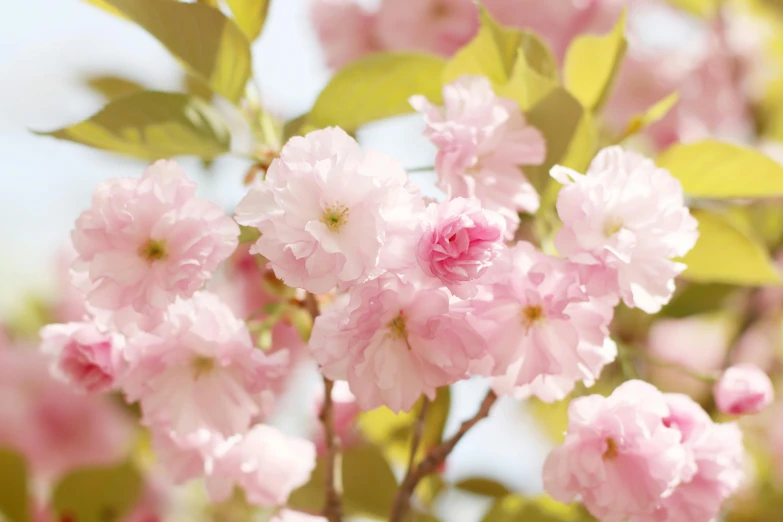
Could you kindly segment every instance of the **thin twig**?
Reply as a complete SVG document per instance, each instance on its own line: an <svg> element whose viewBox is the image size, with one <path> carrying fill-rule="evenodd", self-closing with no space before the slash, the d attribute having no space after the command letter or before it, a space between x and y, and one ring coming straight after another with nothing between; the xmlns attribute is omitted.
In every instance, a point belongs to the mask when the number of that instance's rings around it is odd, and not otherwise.
<svg viewBox="0 0 783 522"><path fill-rule="evenodd" d="M339 444L334 429L332 391L334 382L325 377L323 378L325 395L323 406L320 413L319 418L323 426L326 445L325 472L325 502L323 515L330 522L341 522L342 516L341 486L337 468L339 448Z"/></svg>
<svg viewBox="0 0 783 522"><path fill-rule="evenodd" d="M425 422L430 403L427 397L424 395L420 411L414 424L408 465L405 476L403 480L403 484L410 480L410 476L414 473L415 467L415 461L421 440L422 435ZM395 513L407 509L402 505L410 502L409 498L410 494L406 497L401 487L397 492L394 499L394 504L392 510Z"/></svg>
<svg viewBox="0 0 783 522"><path fill-rule="evenodd" d="M417 485L423 478L436 470L446 459L465 434L478 422L487 417L491 408L497 400L497 396L491 389L484 399L477 413L471 419L464 421L457 432L451 437L439 445L430 449L424 459L415 467L414 471L407 474L397 492L390 516L389 522L401 522L405 516L410 506L410 499Z"/></svg>

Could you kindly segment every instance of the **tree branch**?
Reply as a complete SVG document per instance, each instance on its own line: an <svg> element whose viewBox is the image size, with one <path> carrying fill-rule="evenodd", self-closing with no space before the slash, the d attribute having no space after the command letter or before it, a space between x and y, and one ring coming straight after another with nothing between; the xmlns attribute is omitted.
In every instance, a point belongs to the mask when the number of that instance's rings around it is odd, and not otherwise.
<svg viewBox="0 0 783 522"><path fill-rule="evenodd" d="M497 396L491 389L484 399L477 413L470 419L464 421L457 432L447 440L429 450L425 458L411 471L405 477L397 492L390 516L389 522L402 522L410 506L410 499L417 485L423 478L437 469L446 459L465 434L478 422L487 417L491 408L497 400Z"/></svg>
<svg viewBox="0 0 783 522"><path fill-rule="evenodd" d="M334 382L325 377L323 378L325 395L323 406L320 412L319 418L323 426L326 445L325 472L325 502L323 514L329 522L342 522L341 482L338 469L338 462L339 444L334 429L332 391Z"/></svg>

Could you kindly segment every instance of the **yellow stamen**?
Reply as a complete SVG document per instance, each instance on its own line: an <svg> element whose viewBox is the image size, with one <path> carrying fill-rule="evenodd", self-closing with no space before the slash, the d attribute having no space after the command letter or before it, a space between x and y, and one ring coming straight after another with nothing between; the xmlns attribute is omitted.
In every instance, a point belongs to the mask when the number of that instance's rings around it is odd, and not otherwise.
<svg viewBox="0 0 783 522"><path fill-rule="evenodd" d="M161 240L149 239L139 250L139 255L147 261L152 262L164 259L167 257L166 245L165 241Z"/></svg>
<svg viewBox="0 0 783 522"><path fill-rule="evenodd" d="M191 367L194 373L194 379L197 380L202 376L210 373L214 370L215 366L215 361L213 358L201 355L198 355L191 360Z"/></svg>
<svg viewBox="0 0 783 522"><path fill-rule="evenodd" d="M321 219L321 220L332 232L338 232L342 226L346 223L349 212L349 209L343 205L337 203L331 206L326 209Z"/></svg>

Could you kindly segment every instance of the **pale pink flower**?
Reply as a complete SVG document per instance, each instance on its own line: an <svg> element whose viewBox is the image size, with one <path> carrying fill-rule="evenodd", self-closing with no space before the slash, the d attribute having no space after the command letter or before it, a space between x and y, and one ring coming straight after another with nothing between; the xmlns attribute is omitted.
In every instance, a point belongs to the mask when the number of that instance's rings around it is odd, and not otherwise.
<svg viewBox="0 0 783 522"><path fill-rule="evenodd" d="M749 364L738 364L727 369L716 384L714 390L714 396L717 407L721 412L735 415L754 414L759 412L771 404L774 394L772 383L768 375L756 366Z"/></svg>
<svg viewBox="0 0 783 522"><path fill-rule="evenodd" d="M465 314L453 309L448 293L442 289L423 289L413 282L404 282L391 274L352 288L349 297L339 300L317 318L310 341L310 347L324 374L332 380L346 380L362 409L369 410L384 404L394 411L408 411L423 393L434 400L436 389L467 377L468 368L472 361L485 356L484 343L480 337L464 319Z"/></svg>
<svg viewBox="0 0 783 522"><path fill-rule="evenodd" d="M687 450L681 443L681 434L677 429L666 427L662 421L670 412L662 393L649 384L636 380L623 383L608 397L594 395L577 398L570 403L568 415L569 422L564 443L549 454L544 465L543 479L546 491L556 500L569 503L579 497L593 516L605 521L642 520L657 509L662 499L669 495L690 470Z"/></svg>
<svg viewBox="0 0 783 522"><path fill-rule="evenodd" d="M456 198L439 204L432 204L428 206L423 224L422 235L416 247L416 254L419 265L426 275L436 278L453 293L462 298L469 298L475 296L477 289L475 283L486 271L504 246L503 242L505 223L501 216L493 212L481 209L477 201L460 198Z"/></svg>
<svg viewBox="0 0 783 522"><path fill-rule="evenodd" d="M360 439L357 427L357 422L361 409L355 397L346 381L335 381L332 391L332 404L334 432L339 439L341 448L347 448L357 443ZM312 437L319 455L325 454L326 444L322 422L317 422L315 432ZM320 413L323 406L324 398L323 387L319 385L313 412L313 418L316 419Z"/></svg>
<svg viewBox="0 0 783 522"><path fill-rule="evenodd" d="M563 226L556 235L554 243L561 255L582 266L588 290L591 294L619 294L628 306L637 307L648 313L655 313L670 299L674 289L674 279L686 266L671 259L687 254L698 238L697 223L684 204L682 186L667 170L656 167L652 161L639 154L614 146L598 152L585 176L563 166L554 166L551 176L565 185L558 195L557 210Z"/></svg>
<svg viewBox="0 0 783 522"><path fill-rule="evenodd" d="M307 440L287 436L274 427L259 423L244 435L232 437L215 449L214 467L206 482L207 489L214 503L229 499L235 486L242 488L249 503L260 506L275 506L284 505L292 491L308 482L315 465L316 459L315 445Z"/></svg>
<svg viewBox="0 0 783 522"><path fill-rule="evenodd" d="M55 260L56 288L56 292L52 306L52 312L53 320L60 323L77 322L82 321L89 313L86 304L83 286L89 286L89 275L85 273L74 274L71 267L78 256L70 243L58 253ZM84 280L88 285L79 284L79 279Z"/></svg>
<svg viewBox="0 0 783 522"><path fill-rule="evenodd" d="M268 388L268 381L280 372L281 364L277 361L287 355L284 351L270 357L253 347L247 328L214 294L199 292L190 299L178 301L169 307L166 321L151 332L139 334L128 339L127 354L129 369L121 384L129 401L139 400L147 423L165 425L181 436L202 429L213 430L225 436L246 432L253 418L268 413L273 397Z"/></svg>
<svg viewBox="0 0 783 522"><path fill-rule="evenodd" d="M682 442L689 454L689 474L670 496L662 500L660 508L648 520L652 522L711 522L717 519L725 500L739 488L744 478L744 466L745 454L742 442L742 433L735 423L715 424L701 407L686 395L666 394L666 400L670 410L669 416L664 419L664 424L681 432Z"/></svg>
<svg viewBox="0 0 783 522"><path fill-rule="evenodd" d="M65 473L82 467L114 465L125 458L132 445L134 431L131 419L116 401L107 396L76 393L69 386L50 376L50 358L31 348L13 346L0 351L0 447L12 448L25 456L32 474L45 481L58 479Z"/></svg>
<svg viewBox="0 0 783 522"><path fill-rule="evenodd" d="M42 340L41 350L54 358L53 371L55 375L79 389L88 392L104 392L113 388L115 380L122 368L121 351L124 345L123 337L115 333L101 331L94 323L69 323L65 324L49 324L39 332Z"/></svg>
<svg viewBox="0 0 783 522"><path fill-rule="evenodd" d="M508 251L508 268L505 276L489 288L490 296L473 302L474 314L468 317L486 341L489 356L492 360L490 367L478 372L504 376L495 383L497 390L508 394L517 386L532 385L542 391L549 383L562 391L552 390L554 396L560 395L577 381L583 380L591 383L605 364L614 358L617 350L611 343L607 343L608 325L612 317L612 308L605 302L593 300L580 287L578 274L571 264L564 260L543 254L529 243L521 242Z"/></svg>
<svg viewBox="0 0 783 522"><path fill-rule="evenodd" d="M701 374L713 374L722 368L729 348L729 327L726 322L718 318L699 316L692 316L679 319L658 319L653 323L648 332L646 349L655 357ZM710 387L708 383L690 376L678 368L669 368L651 363L648 367L651 382L664 391L685 393L699 399L706 398L710 393ZM699 350L694 350L693 346L699 346Z"/></svg>
<svg viewBox="0 0 783 522"><path fill-rule="evenodd" d="M287 509L282 509L272 518L270 522L327 522L327 518L308 514Z"/></svg>
<svg viewBox="0 0 783 522"><path fill-rule="evenodd" d="M339 128L330 128L311 132L304 137L293 137L283 148L280 158L273 162L263 183L257 183L236 207L237 220L240 224L257 227L262 234L251 251L267 258L276 275L288 285L317 293L328 292L338 285L343 289L378 275L383 271L380 265L384 244L395 244L391 236L399 232L410 236L409 224L414 212L423 210L423 202L417 188L409 183L406 172L399 163L382 153L370 150L364 155L356 141Z"/></svg>
<svg viewBox="0 0 783 522"><path fill-rule="evenodd" d="M177 297L188 297L204 285L210 274L237 247L239 228L215 203L195 197L196 186L173 161L161 160L148 167L140 179L128 178L111 179L98 185L93 194L92 208L82 213L72 234L73 243L78 255L74 268L88 273L92 285L86 298L93 306L113 310L131 305L136 311L144 312L151 308L164 309Z"/></svg>
<svg viewBox="0 0 783 522"><path fill-rule="evenodd" d="M535 212L539 206L539 195L525 177L520 167L526 165L539 165L545 160L545 142L541 133L527 123L517 103L512 100L496 96L488 79L480 76L465 76L443 87L444 107L436 107L422 96L411 96L410 103L415 109L423 114L427 127L424 134L438 149L435 166L438 176L438 186L451 198L458 197L477 198L483 207L501 214L507 221L507 236L512 237L519 224L518 212Z"/></svg>
<svg viewBox="0 0 783 522"><path fill-rule="evenodd" d="M311 10L311 19L317 35L327 59L327 63L330 68L339 69L351 62L379 49L375 34L375 15L365 12L361 7L351 0L313 0Z"/></svg>

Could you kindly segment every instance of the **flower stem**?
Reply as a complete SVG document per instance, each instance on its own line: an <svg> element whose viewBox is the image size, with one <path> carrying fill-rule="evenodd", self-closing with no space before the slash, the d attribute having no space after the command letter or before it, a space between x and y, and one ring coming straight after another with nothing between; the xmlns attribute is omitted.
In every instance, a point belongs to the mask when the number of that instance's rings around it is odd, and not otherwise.
<svg viewBox="0 0 783 522"><path fill-rule="evenodd" d="M443 463L466 433L477 423L488 416L491 408L497 400L497 396L491 389L484 399L477 413L471 418L463 422L458 431L451 437L437 446L430 449L424 459L411 471L410 469L396 493L390 516L389 522L401 522L409 510L411 497L418 483L426 476L433 472ZM412 449L412 455L416 450Z"/></svg>

